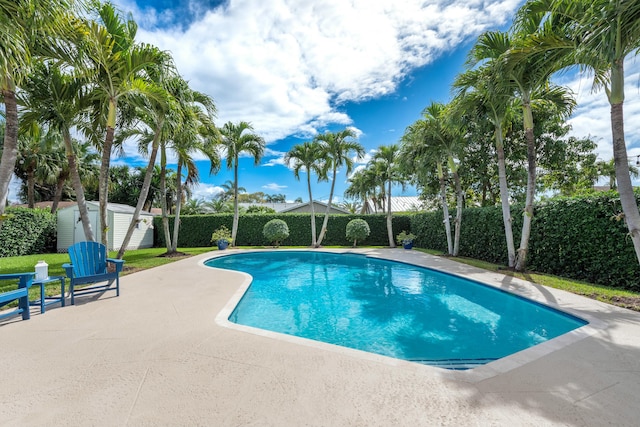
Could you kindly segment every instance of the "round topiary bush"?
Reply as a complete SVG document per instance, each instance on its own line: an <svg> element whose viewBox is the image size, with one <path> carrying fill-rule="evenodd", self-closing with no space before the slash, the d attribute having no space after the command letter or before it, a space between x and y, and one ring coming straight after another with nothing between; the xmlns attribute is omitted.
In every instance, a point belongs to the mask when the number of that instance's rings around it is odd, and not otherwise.
<svg viewBox="0 0 640 427"><path fill-rule="evenodd" d="M368 224L365 220L361 219L354 219L347 223L346 230L346 238L353 241L353 247L356 247L358 240L362 240L370 235L370 228Z"/></svg>
<svg viewBox="0 0 640 427"><path fill-rule="evenodd" d="M263 229L263 234L267 240L274 243L274 246L278 247L280 242L285 239L289 236L289 230L288 226L284 220L278 219L272 219L266 223Z"/></svg>

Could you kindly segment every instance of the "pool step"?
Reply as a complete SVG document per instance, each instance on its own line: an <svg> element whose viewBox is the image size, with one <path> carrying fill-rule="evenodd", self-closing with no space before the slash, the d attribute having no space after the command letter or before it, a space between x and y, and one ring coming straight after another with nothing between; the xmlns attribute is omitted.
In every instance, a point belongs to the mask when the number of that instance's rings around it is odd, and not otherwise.
<svg viewBox="0 0 640 427"><path fill-rule="evenodd" d="M491 362L497 360L497 358L478 358L476 359L408 359L409 361L442 368L446 369L457 370L465 370L474 368Z"/></svg>

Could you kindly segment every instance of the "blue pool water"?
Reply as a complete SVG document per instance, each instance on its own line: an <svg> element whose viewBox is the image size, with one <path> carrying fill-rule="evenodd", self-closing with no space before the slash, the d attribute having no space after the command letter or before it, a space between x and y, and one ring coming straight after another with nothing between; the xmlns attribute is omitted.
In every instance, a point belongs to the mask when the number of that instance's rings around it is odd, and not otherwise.
<svg viewBox="0 0 640 427"><path fill-rule="evenodd" d="M229 318L230 322L339 345L397 358L456 369L465 369L501 358L558 336L587 324L583 320L528 300L479 283L425 268L353 254L335 254L313 251L271 251L242 253L219 257L206 261L207 266L242 271L254 276L251 285Z"/></svg>

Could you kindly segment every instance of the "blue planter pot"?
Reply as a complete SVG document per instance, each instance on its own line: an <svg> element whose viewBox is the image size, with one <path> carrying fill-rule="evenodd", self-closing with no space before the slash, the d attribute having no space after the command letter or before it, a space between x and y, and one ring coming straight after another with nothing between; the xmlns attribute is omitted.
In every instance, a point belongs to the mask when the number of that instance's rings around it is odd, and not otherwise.
<svg viewBox="0 0 640 427"><path fill-rule="evenodd" d="M409 242L403 242L403 248L409 250L413 248L413 241Z"/></svg>
<svg viewBox="0 0 640 427"><path fill-rule="evenodd" d="M218 240L217 245L219 250L223 250L227 248L229 244L230 243L226 240Z"/></svg>

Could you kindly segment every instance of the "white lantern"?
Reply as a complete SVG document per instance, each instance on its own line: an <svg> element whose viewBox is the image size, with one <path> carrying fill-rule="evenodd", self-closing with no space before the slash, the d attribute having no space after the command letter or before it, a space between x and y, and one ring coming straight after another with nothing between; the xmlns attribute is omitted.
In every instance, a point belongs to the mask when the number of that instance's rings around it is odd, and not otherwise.
<svg viewBox="0 0 640 427"><path fill-rule="evenodd" d="M37 280L43 280L48 278L48 264L43 260L39 260L35 267L35 273L36 271L35 278Z"/></svg>

